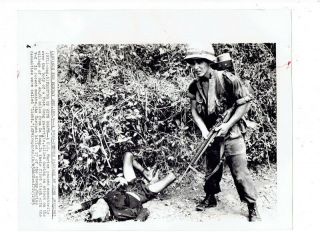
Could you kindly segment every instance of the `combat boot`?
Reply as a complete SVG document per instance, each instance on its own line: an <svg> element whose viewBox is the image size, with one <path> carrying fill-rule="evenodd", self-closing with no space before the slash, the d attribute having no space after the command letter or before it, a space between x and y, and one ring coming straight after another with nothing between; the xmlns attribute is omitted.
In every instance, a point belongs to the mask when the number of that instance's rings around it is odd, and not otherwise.
<svg viewBox="0 0 320 232"><path fill-rule="evenodd" d="M249 213L248 218L250 222L259 221L261 220L261 218L258 211L257 206L255 203L249 203L248 205L248 209Z"/></svg>
<svg viewBox="0 0 320 232"><path fill-rule="evenodd" d="M205 198L196 206L196 210L199 211L203 211L207 208L216 207L217 205L217 199L216 201L215 195L211 194L207 194Z"/></svg>

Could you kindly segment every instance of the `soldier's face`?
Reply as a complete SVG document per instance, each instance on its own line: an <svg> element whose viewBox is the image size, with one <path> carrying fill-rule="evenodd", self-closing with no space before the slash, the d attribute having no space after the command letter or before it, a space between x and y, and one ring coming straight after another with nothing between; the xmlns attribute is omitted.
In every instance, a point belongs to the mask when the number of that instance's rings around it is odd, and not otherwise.
<svg viewBox="0 0 320 232"><path fill-rule="evenodd" d="M209 71L210 67L208 62L206 60L202 59L193 59L190 63L193 69L196 76L199 77L209 77Z"/></svg>

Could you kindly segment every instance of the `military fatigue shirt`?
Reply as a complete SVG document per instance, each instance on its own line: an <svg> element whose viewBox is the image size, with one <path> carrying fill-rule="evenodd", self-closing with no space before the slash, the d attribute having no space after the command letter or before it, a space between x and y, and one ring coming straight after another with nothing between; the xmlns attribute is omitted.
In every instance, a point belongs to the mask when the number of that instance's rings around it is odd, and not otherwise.
<svg viewBox="0 0 320 232"><path fill-rule="evenodd" d="M206 77L196 79L191 83L188 89L188 95L192 100L196 100L196 109L198 113L206 125L209 130L216 123L217 119L223 115L225 111L235 105L239 105L244 104L248 102L253 99L245 85L241 82L240 78L236 76L229 72L221 71L211 70L210 74L210 78L204 78ZM243 120L241 120L229 131L234 134L231 136L235 137L239 136L239 132L245 133L245 125L243 124Z"/></svg>

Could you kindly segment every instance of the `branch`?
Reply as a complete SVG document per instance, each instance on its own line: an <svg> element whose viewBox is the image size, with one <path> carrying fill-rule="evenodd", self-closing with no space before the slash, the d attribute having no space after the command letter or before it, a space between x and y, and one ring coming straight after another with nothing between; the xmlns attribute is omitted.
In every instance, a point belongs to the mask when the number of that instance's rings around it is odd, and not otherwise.
<svg viewBox="0 0 320 232"><path fill-rule="evenodd" d="M71 108L72 118L72 123L71 121L72 125L71 126L73 139L75 146L76 144L76 142L74 128L74 121L75 117L78 113L79 112L82 110L80 109L75 113L73 113L73 108Z"/></svg>
<svg viewBox="0 0 320 232"><path fill-rule="evenodd" d="M98 131L97 133L94 129L94 131L96 135L99 139L101 147L100 147L102 152L104 155L106 160L109 167L110 169L111 167L111 165L109 161L108 154L105 149L103 143L103 139L102 141L101 135Z"/></svg>

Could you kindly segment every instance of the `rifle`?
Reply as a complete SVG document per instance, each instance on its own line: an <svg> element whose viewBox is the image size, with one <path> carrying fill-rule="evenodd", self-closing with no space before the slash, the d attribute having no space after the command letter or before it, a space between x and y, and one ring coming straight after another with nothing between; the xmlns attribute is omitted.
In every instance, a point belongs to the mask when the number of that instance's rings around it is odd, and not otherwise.
<svg viewBox="0 0 320 232"><path fill-rule="evenodd" d="M230 118L235 108L235 106L233 106L225 112L222 117L217 123L210 131L207 139L203 141L200 145L196 150L195 155L190 162L190 163L185 171L181 177L180 177L179 181L180 183L190 169L195 170L193 167L194 163L195 165L210 145L211 144L212 144L217 137L217 135L219 131L215 131L215 129L223 123L227 122ZM212 174L210 176L216 172L219 167L221 163L221 161L214 170ZM223 149L223 147L220 148L220 153L224 153L223 152L221 149Z"/></svg>
<svg viewBox="0 0 320 232"><path fill-rule="evenodd" d="M214 142L215 138L217 137L218 131L214 131L214 129L212 129L209 133L209 135L207 139L203 141L197 149L195 153L196 153L190 162L187 168L181 177L179 181L180 183L190 169L194 169L193 166L195 164L196 164L206 150L210 145L210 144Z"/></svg>

